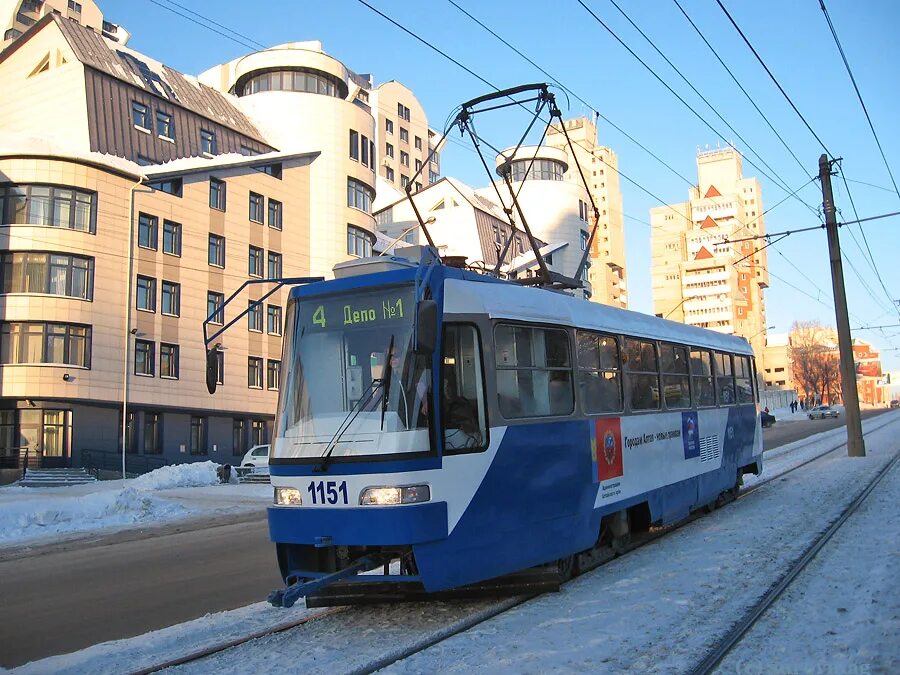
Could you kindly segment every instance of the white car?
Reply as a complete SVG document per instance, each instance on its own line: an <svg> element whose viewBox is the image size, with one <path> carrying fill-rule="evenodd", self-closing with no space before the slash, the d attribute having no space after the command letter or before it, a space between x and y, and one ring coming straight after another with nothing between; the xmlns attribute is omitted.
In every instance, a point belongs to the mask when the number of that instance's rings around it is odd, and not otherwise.
<svg viewBox="0 0 900 675"><path fill-rule="evenodd" d="M820 405L809 410L808 417L810 420L817 419L823 419L831 417L835 418L839 418L839 411L828 405Z"/></svg>
<svg viewBox="0 0 900 675"><path fill-rule="evenodd" d="M241 462L241 466L250 468L259 467L268 469L268 465L270 445L267 444L253 446L244 456Z"/></svg>

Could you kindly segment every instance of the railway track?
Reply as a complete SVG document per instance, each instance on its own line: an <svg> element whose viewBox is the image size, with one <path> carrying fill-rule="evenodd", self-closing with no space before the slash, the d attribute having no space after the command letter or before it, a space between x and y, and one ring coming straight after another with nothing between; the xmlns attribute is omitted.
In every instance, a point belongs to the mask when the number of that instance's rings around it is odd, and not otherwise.
<svg viewBox="0 0 900 675"><path fill-rule="evenodd" d="M531 594L502 599L489 607L457 620L398 651L393 652L367 663L365 667L349 671L355 673L371 673L401 661L530 601L541 594ZM147 675L168 668L193 663L235 647L263 638L276 635L349 610L349 607L337 607L319 611L246 635L223 641L197 650L132 672L132 675ZM709 673L733 647L753 624L799 573L802 567L795 572L786 574L779 582L788 581L748 623L752 609L744 616L726 637L734 637L706 671L698 669L714 656L712 651L693 673ZM765 485L827 456L846 446L845 439L803 461L741 490L736 500L742 499ZM679 523L661 528L656 528L632 541L619 555L623 555L642 547L702 517L704 512L698 511ZM883 469L851 506L855 510L881 478L900 458L899 454ZM803 568L827 540L826 539L810 553L816 541L794 565L804 560ZM889 420L864 432L869 435L900 419L892 416ZM829 527L829 539L852 512L846 512L839 518L840 522ZM603 559L593 564L583 566L579 573L587 572L609 561ZM792 453L819 442L815 440L790 448ZM756 605L760 604L774 591L774 586ZM714 651L718 654L721 649L718 644ZM787 454L782 452L775 457ZM725 639L719 644L725 645Z"/></svg>
<svg viewBox="0 0 900 675"><path fill-rule="evenodd" d="M900 461L900 454L898 452L858 494L839 516L833 520L825 531L813 541L791 565L788 569L718 642L713 647L703 659L690 671L691 675L705 675L712 673L725 656L738 644L764 614L778 599L843 525L856 511L881 481Z"/></svg>

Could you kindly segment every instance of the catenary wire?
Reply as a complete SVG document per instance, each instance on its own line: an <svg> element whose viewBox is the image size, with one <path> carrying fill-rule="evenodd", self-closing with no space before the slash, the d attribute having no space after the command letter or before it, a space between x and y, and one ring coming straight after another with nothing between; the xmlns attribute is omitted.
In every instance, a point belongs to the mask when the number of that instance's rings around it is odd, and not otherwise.
<svg viewBox="0 0 900 675"><path fill-rule="evenodd" d="M157 6L167 10L192 22L240 45L252 49L256 49L255 45L221 31L209 25L203 23L194 18L156 0L147 0ZM235 31L231 31L236 35L241 35Z"/></svg>
<svg viewBox="0 0 900 675"><path fill-rule="evenodd" d="M820 145L828 156L833 157L833 155L796 106L762 58L737 23L720 0L715 0L746 44L784 97L788 102L804 124Z"/></svg>
<svg viewBox="0 0 900 675"><path fill-rule="evenodd" d="M781 135L775 128L767 117L758 106L753 98L749 94L729 67L710 43L702 32L680 4L678 0L672 0L702 40L727 72L746 98L763 119L774 134L800 167L804 174L811 175L809 171L796 155Z"/></svg>
<svg viewBox="0 0 900 675"><path fill-rule="evenodd" d="M841 43L838 37L833 23L823 0L819 0L820 6L824 14L833 38L854 88L856 94L864 113L869 126L889 175L896 194L900 199L900 191L884 152L882 145L875 130L873 123L858 86Z"/></svg>

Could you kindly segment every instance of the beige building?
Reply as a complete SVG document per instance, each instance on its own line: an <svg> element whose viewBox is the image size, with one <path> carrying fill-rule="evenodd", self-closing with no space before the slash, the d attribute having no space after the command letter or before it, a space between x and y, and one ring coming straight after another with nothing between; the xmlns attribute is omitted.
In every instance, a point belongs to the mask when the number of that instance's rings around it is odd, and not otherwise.
<svg viewBox="0 0 900 675"><path fill-rule="evenodd" d="M795 389L793 373L793 367L791 359L789 338L789 334L768 334L762 362L759 366L763 373L763 384L768 388L791 390Z"/></svg>
<svg viewBox="0 0 900 675"><path fill-rule="evenodd" d="M688 202L651 209L651 267L654 313L658 316L725 333L743 336L750 341L758 358L762 358L766 329L763 290L769 286L765 251L760 249L758 240L744 239L765 233L761 189L757 178L743 178L741 155L733 148L697 152L698 186L690 189Z"/></svg>
<svg viewBox="0 0 900 675"><path fill-rule="evenodd" d="M131 36L124 28L105 20L101 11L93 0L0 0L0 27L3 31L0 43L0 50L8 46L44 16L49 13L56 12L87 27L120 44L125 45Z"/></svg>
<svg viewBox="0 0 900 675"><path fill-rule="evenodd" d="M616 153L608 147L597 144L597 125L585 116L564 122L566 131L575 149L576 157L569 159L564 179L584 186L578 170L579 164L584 174L593 201L600 214L598 229L590 253L591 266L588 277L593 292L591 300L627 309L627 294L625 260L624 220L618 170L618 159ZM548 130L546 144L571 154L565 136L556 124ZM583 208L586 222L592 223L592 214L588 213L589 207L586 202Z"/></svg>
<svg viewBox="0 0 900 675"><path fill-rule="evenodd" d="M206 459L235 463L249 446L268 440L280 379L281 332L288 291L283 288L250 309L272 285L254 282L221 312L220 304L245 282L278 277L330 276L335 263L372 253L375 225L372 213L377 172L376 121L368 104L366 83L314 43L293 43L250 54L195 77L184 75L64 15L50 11L0 55L0 84L18 95L0 97L0 379L0 465L16 465L25 451L42 456L44 465L116 466L124 426L129 465L136 472L160 463ZM210 315L217 325L238 320L221 338L222 383L214 397L207 394L201 322Z"/></svg>

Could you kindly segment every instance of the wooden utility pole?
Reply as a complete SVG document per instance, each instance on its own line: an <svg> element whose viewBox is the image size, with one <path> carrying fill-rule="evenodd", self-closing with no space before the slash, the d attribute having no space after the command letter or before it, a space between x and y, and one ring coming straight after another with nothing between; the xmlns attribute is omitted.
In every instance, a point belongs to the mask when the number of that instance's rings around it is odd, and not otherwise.
<svg viewBox="0 0 900 675"><path fill-rule="evenodd" d="M850 330L837 222L831 182L831 163L826 154L821 154L819 162L819 174L822 190L831 269L839 347L842 394L846 417L848 457L866 457L864 440L862 434L855 366Z"/></svg>

